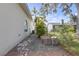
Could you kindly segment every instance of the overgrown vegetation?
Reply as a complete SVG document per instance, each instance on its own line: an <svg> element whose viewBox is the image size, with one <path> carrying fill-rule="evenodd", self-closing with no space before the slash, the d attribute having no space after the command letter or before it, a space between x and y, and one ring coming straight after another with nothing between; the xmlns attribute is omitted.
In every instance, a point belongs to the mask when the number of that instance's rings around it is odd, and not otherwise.
<svg viewBox="0 0 79 59"><path fill-rule="evenodd" d="M45 34L46 32L47 34L47 29L45 23L44 22L44 18L42 17L36 17L35 21L36 25L35 23L36 27L36 33L38 36L39 37Z"/></svg>
<svg viewBox="0 0 79 59"><path fill-rule="evenodd" d="M67 25L63 23L63 22L62 20L62 25L61 26L57 26L54 30L55 31L50 32L49 35L52 36L56 36L58 39L61 45L63 45L65 49L70 50L73 52L76 52L79 56L79 43L78 39L76 39L75 35L75 31L74 26ZM37 12L37 11L34 7L33 13L34 11L35 17L36 29L36 33L38 36L39 37L45 34L46 32L47 34L47 29L45 24L44 21L46 19L43 19L46 17L46 15L48 15L50 13L55 12L56 14L57 10L59 4L42 4L42 6L39 12ZM73 5L72 4L68 4L64 3L65 4L60 4L61 9L62 7L62 12L63 12L65 16L69 15L69 18L75 22L76 22L77 18L77 16L73 14L72 15L72 10L69 8ZM37 15L37 13L42 16L43 16L44 18L40 17L35 16Z"/></svg>
<svg viewBox="0 0 79 59"><path fill-rule="evenodd" d="M70 46L72 41L73 41L75 36L74 35L74 30L73 26L66 25L62 25L59 29L58 31L59 35L57 36L61 43L61 44L65 44L66 46L66 44Z"/></svg>
<svg viewBox="0 0 79 59"><path fill-rule="evenodd" d="M75 34L74 27L73 26L62 24L64 25L56 27L54 32L52 32L48 33L52 36L54 36L55 35L59 41L62 46L64 46L64 47L67 51L71 51L71 52L76 54L74 55L79 55L79 42L77 38L76 39Z"/></svg>

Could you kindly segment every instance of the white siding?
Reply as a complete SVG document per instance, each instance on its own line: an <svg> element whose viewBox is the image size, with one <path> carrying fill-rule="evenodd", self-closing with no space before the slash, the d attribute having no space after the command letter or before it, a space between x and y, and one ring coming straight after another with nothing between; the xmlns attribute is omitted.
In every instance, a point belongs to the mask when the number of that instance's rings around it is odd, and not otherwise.
<svg viewBox="0 0 79 59"><path fill-rule="evenodd" d="M19 6L18 4L0 4L0 55L4 55L18 43L25 37L29 35L31 31L29 29L29 31L25 33L24 30L25 26L24 28L24 25L26 19L29 23L27 24L31 24L30 23L31 20L28 19L25 14ZM19 35L20 33L20 37Z"/></svg>

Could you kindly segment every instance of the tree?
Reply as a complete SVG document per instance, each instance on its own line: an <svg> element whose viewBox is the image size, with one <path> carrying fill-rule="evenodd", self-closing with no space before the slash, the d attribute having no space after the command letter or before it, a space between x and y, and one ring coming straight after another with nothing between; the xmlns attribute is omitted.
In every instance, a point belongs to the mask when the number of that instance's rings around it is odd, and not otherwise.
<svg viewBox="0 0 79 59"><path fill-rule="evenodd" d="M43 19L45 18L42 17L36 17L35 21L36 20L35 24L36 22L36 33L38 36L39 37L45 34L46 32L47 34L47 29Z"/></svg>
<svg viewBox="0 0 79 59"><path fill-rule="evenodd" d="M36 17L38 11L37 11L35 7L34 7L32 11L34 16Z"/></svg>
<svg viewBox="0 0 79 59"><path fill-rule="evenodd" d="M41 17L39 16L43 17L43 20L47 22L46 17L47 16L43 13L41 13L42 10L36 10L35 6L32 10L34 18L39 17L37 16ZM44 12L45 11L43 11L43 12ZM35 21L36 21L36 20L35 19Z"/></svg>
<svg viewBox="0 0 79 59"><path fill-rule="evenodd" d="M69 17L70 19L71 20L77 24L76 28L77 26L77 32L79 31L79 27L78 23L79 25L78 16L73 14L71 8L70 7L74 4L71 3L64 3L60 4L56 3L49 3L51 4L44 3L46 4L42 4L41 10L45 10L46 11L41 11L41 13L44 13L42 14L47 15L49 13L53 13L51 12L57 13L57 9L58 7L61 8L64 15ZM75 4L77 7L78 10L79 8L78 9L79 5L79 4Z"/></svg>
<svg viewBox="0 0 79 59"><path fill-rule="evenodd" d="M69 8L74 4L70 3L64 3L60 4L56 3L49 3L51 4L46 3L44 4L42 4L41 11L42 9L41 13L43 13L45 15L49 14L47 13L52 13L52 10L55 14L57 11L58 6L59 7L62 8L62 12L65 13L63 14L67 16L68 15L70 19L75 20L76 16L75 18L75 15L73 15L72 10Z"/></svg>

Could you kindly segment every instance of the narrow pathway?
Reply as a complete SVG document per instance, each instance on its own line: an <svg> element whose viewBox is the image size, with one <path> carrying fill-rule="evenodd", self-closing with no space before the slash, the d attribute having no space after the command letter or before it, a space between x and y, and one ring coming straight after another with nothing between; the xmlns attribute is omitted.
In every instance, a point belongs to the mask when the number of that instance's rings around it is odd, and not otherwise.
<svg viewBox="0 0 79 59"><path fill-rule="evenodd" d="M41 43L41 40L36 37L36 35L31 35L30 37L26 38L13 49L7 54L5 55L8 56L69 56L70 54L66 52L63 48L59 46L55 46L51 45L52 46L47 46Z"/></svg>

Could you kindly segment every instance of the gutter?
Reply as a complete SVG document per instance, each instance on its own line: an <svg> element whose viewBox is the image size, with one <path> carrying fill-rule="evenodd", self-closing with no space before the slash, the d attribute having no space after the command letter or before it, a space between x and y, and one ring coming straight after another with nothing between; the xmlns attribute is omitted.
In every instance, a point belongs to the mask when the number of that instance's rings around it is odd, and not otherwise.
<svg viewBox="0 0 79 59"><path fill-rule="evenodd" d="M27 4L23 3L18 3L18 4L27 16L31 19L32 19L32 16L30 12Z"/></svg>

